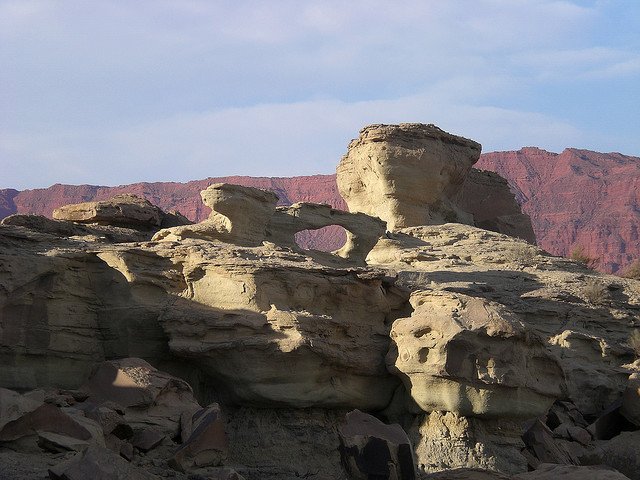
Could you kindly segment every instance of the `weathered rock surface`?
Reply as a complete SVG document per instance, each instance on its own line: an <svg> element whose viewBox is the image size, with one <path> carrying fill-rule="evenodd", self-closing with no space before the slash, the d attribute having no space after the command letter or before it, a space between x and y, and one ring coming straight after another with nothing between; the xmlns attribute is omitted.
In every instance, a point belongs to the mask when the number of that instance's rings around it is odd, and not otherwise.
<svg viewBox="0 0 640 480"><path fill-rule="evenodd" d="M177 450L171 460L171 464L178 470L184 472L197 468L220 465L228 456L228 442L220 409L216 403L205 409L201 409L192 414L185 414L182 418L182 431L183 443Z"/></svg>
<svg viewBox="0 0 640 480"><path fill-rule="evenodd" d="M507 236L460 224L409 227L385 234L367 255L368 266L358 266L384 226L375 219L308 203L276 211L273 194L214 186L214 231L234 232L229 238L169 238L148 242L116 242L103 235L70 235L78 225L30 219L0 227L0 387L26 390L50 386L56 389L19 394L0 390L0 458L15 471L16 452L59 460L87 458L94 445L105 446L104 460L80 462L99 476L118 463L158 476L265 479L345 479L351 475L412 476L406 464L412 455L419 477L458 467L518 475L530 468L545 476L548 461L571 467L606 463L629 472L638 466L632 448L639 430L622 407L630 375L640 371L630 335L639 326L640 282L598 274L568 260L551 257L532 245ZM298 227L317 227L332 222L352 228L349 259L303 251L293 244ZM344 428L344 414L355 407L399 427L364 424ZM245 209L253 221L232 225ZM555 467L558 475L575 475L574 468ZM134 228L148 233L159 229L158 225ZM342 425L343 463L338 448ZM459 190L446 201L455 206ZM510 213L496 209L496 219Z"/></svg>
<svg viewBox="0 0 640 480"><path fill-rule="evenodd" d="M444 470L459 468L477 468L491 471L509 473L526 471L526 460L520 453L524 445L520 437L522 432L520 422L498 419L484 419L462 416L455 413L434 411L429 414L423 414L416 416L408 432L410 438L413 444L418 471L422 474L438 472Z"/></svg>
<svg viewBox="0 0 640 480"><path fill-rule="evenodd" d="M640 373L634 373L630 375L623 397L621 407L621 414L629 421L640 427Z"/></svg>
<svg viewBox="0 0 640 480"><path fill-rule="evenodd" d="M511 480L581 480L585 479L602 480L624 480L629 478L621 473L603 466L573 466L549 464L542 464L540 468L532 472L524 473L513 476Z"/></svg>
<svg viewBox="0 0 640 480"><path fill-rule="evenodd" d="M533 230L532 221L527 214L523 214L522 210L508 184L506 180L494 172L472 168L467 175L461 188L458 193L452 200L459 209L472 215L474 220L474 225L483 229L523 239L532 244L536 244L536 237Z"/></svg>
<svg viewBox="0 0 640 480"><path fill-rule="evenodd" d="M601 153L584 150L568 149L558 154L531 147L516 151L483 153L475 168L494 172L507 179L524 211L531 219L539 246L556 255L569 255L576 245L582 245L587 253L599 261L598 268L608 272L619 272L640 256L636 233L640 219L636 208L640 162L637 157L612 153ZM346 205L338 192L334 174L302 177L282 178L220 177L183 183L141 183L117 187L54 185L46 189L18 191L11 189L0 190L0 218L14 213L50 216L54 209L67 204L88 201L106 200L120 193L132 193L145 198L166 211L177 210L196 222L206 219L210 210L200 202L199 192L213 183L232 183L274 191L279 196L281 205L303 202L325 203L345 211ZM477 215L476 226L493 230L492 224L504 224L506 229L497 231L512 235L511 224L520 223L507 212L514 210L505 201L510 194L507 188L499 195L494 189L490 194L482 187L493 180L473 169L462 187L460 209ZM344 233L338 227L305 233L303 247L328 251L338 249L344 242ZM500 212L495 220L485 217L494 211ZM560 199L575 198L571 203ZM470 181L471 177L478 179L477 184ZM606 174L606 184L601 183ZM522 233L521 238L530 239Z"/></svg>
<svg viewBox="0 0 640 480"><path fill-rule="evenodd" d="M160 441L163 436L175 437L181 432L181 416L192 414L200 409L189 384L183 380L158 370L145 361L137 358L129 358L121 360L104 362L98 365L87 382L80 388L88 397L88 401L99 406L111 401L123 409L124 421L132 428L141 430L135 434L147 437L140 443L154 443L153 437ZM140 450L148 450L153 448L149 446ZM142 432L151 428L146 434ZM152 434L155 430L159 434Z"/></svg>
<svg viewBox="0 0 640 480"><path fill-rule="evenodd" d="M482 156L475 168L494 171L508 181L524 211L531 219L539 246L556 255L568 256L578 246L583 247L586 254L596 260L598 270L609 272L620 272L640 256L640 244L637 233L640 228L640 158L616 153L599 153L586 150L569 148L558 154L532 147L527 147L517 151L488 153Z"/></svg>
<svg viewBox="0 0 640 480"><path fill-rule="evenodd" d="M365 258L378 241L386 232L386 224L377 218L361 213L351 213L334 209L327 205L307 203L297 203L287 207L279 207L269 224L266 239L278 245L300 251L296 239L296 233L306 230L313 230L332 225L339 225L346 230L346 242L340 249L334 252L338 256L349 260L358 265L366 265Z"/></svg>
<svg viewBox="0 0 640 480"><path fill-rule="evenodd" d="M445 299L465 305L474 304L479 300L492 306L492 301L502 306L487 315L498 322L500 308L505 307L511 317L522 323L525 336L541 338L557 362L567 383L566 399L571 399L583 414L594 415L599 413L621 396L631 372L626 365L633 360L634 352L624 345L637 322L636 310L640 300L638 282L600 275L568 260L548 256L536 248L509 237L464 225L449 224L440 226L416 227L404 229L380 241L368 256L368 264L393 269L398 275L399 283L414 290L412 303L417 307L420 300L429 309L429 301L436 305ZM602 305L592 305L584 295L584 286L588 278L603 282L612 296ZM420 362L420 348L427 347L422 353L430 353L436 342L421 344L419 339L410 337L413 326L409 323L405 336L413 361ZM482 365L483 361L475 359L472 346L468 354L459 358L469 365ZM465 325L457 319L464 309L451 305L451 325ZM550 357L545 354L528 361L537 362ZM425 290L419 285L429 285Z"/></svg>
<svg viewBox="0 0 640 480"><path fill-rule="evenodd" d="M342 460L352 478L366 480L370 478L396 478L400 480L412 480L416 478L415 464L411 445L408 436L398 424L387 425L374 417L358 410L354 410L346 415L345 424L339 429L340 437L340 448Z"/></svg>
<svg viewBox="0 0 640 480"><path fill-rule="evenodd" d="M347 153L342 159L337 169L337 181L340 192L352 212L363 212L385 220L390 230L412 226L444 223L454 221L474 224L471 216L461 211L453 204L452 199L459 191L472 166L480 157L481 145L473 141L447 133L433 125L413 124L394 125L371 125L361 130L359 138L351 142Z"/></svg>
<svg viewBox="0 0 640 480"><path fill-rule="evenodd" d="M149 232L142 231L132 228L120 227L111 225L107 226L97 224L85 225L69 221L53 220L43 216L35 215L24 215L16 214L4 218L0 223L6 225L21 226L33 231L63 237L77 237L86 241L115 243L138 242L149 240L151 236Z"/></svg>
<svg viewBox="0 0 640 480"><path fill-rule="evenodd" d="M514 313L497 303L459 293L416 291L411 296L412 313L410 317L395 320L391 332L392 346L387 358L388 368L399 373L416 403L425 411L447 411L484 417L529 418L544 414L556 398L562 398L565 388L562 369L542 340L530 331Z"/></svg>
<svg viewBox="0 0 640 480"><path fill-rule="evenodd" d="M94 223L112 225L119 225L150 229L160 227L163 222L163 212L158 208L145 199L132 195L117 195L107 201L90 202L68 205L55 209L52 215L54 219L70 221L81 223Z"/></svg>
<svg viewBox="0 0 640 480"><path fill-rule="evenodd" d="M106 449L98 447L90 447L67 461L53 467L49 471L50 478L53 480L86 480L90 478L97 480L158 480L157 476L148 473L144 470L133 466L125 460L115 455L110 451Z"/></svg>
<svg viewBox="0 0 640 480"><path fill-rule="evenodd" d="M183 226L166 229L155 234L154 240L177 241L189 238L216 240L243 246L259 246L264 239L266 227L275 211L278 197L271 192L243 186L220 183L210 186L201 192L201 197L204 204L213 210L208 218L204 221L195 225Z"/></svg>

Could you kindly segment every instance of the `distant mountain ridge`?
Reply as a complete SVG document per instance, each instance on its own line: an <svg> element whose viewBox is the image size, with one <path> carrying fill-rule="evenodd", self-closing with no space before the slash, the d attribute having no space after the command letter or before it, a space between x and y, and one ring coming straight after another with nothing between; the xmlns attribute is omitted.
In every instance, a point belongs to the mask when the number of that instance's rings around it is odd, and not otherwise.
<svg viewBox="0 0 640 480"><path fill-rule="evenodd" d="M590 256L598 261L598 269L609 272L618 272L634 260L640 258L640 158L616 153L601 153L571 148L557 154L534 147L526 147L517 151L493 152L482 155L475 168L496 172L507 180L523 210L531 217L538 245L553 254L567 256L579 245ZM249 177L245 176L215 177L183 183L171 182L138 183L113 187L82 185L77 186L56 184L48 188L19 191L12 189L0 190L0 218L15 213L32 213L50 217L54 209L66 204L95 200L104 200L121 193L132 193L144 197L164 210L177 210L192 220L199 221L207 217L210 210L200 202L199 192L212 183L225 182L271 190L279 196L281 205L302 201L331 204L334 208L345 209L346 205L338 192L334 175L315 175L289 178ZM308 240L310 248L335 244L339 228L329 228Z"/></svg>

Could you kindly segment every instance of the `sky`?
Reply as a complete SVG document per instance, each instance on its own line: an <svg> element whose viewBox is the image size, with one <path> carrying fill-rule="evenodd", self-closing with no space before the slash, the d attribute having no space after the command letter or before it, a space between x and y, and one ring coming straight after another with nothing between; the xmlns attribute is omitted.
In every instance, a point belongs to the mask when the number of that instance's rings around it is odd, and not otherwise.
<svg viewBox="0 0 640 480"><path fill-rule="evenodd" d="M0 188L41 188L55 183L113 185L145 181L183 181L225 175L289 176L333 173L350 140L368 123L432 122L449 132L479 141L485 152L535 146L557 152L570 147L640 156L640 0L325 0L235 1L175 0L0 0Z"/></svg>

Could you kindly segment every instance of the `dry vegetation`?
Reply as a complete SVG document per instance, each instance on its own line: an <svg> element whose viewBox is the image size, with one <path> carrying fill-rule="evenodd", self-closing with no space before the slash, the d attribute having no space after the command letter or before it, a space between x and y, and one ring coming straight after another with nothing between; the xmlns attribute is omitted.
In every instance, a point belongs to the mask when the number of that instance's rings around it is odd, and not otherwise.
<svg viewBox="0 0 640 480"><path fill-rule="evenodd" d="M623 277L633 279L640 280L640 260L636 260L628 266L623 272L622 275Z"/></svg>
<svg viewBox="0 0 640 480"><path fill-rule="evenodd" d="M583 264L587 267L593 269L598 264L598 259L590 256L586 251L584 247L580 245L578 245L571 251L570 258L575 261L579 262Z"/></svg>
<svg viewBox="0 0 640 480"><path fill-rule="evenodd" d="M594 278L589 278L591 279L586 280L585 284L582 290L583 295L588 302L594 305L600 305L606 302L609 297L609 293L607 287L600 281Z"/></svg>

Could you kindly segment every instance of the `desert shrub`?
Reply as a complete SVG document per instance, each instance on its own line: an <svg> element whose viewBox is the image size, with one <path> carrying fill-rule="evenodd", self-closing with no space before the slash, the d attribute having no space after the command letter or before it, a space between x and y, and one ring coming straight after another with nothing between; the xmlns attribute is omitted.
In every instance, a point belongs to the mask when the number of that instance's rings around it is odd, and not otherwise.
<svg viewBox="0 0 640 480"><path fill-rule="evenodd" d="M631 347L634 351L636 355L636 357L640 358L640 329L636 329L631 335L628 342Z"/></svg>
<svg viewBox="0 0 640 480"><path fill-rule="evenodd" d="M633 279L640 280L640 260L636 260L630 264L623 272L622 275L623 277Z"/></svg>
<svg viewBox="0 0 640 480"><path fill-rule="evenodd" d="M604 303L609 297L608 290L606 286L600 281L596 279L592 278L586 281L584 286L582 292L586 300L590 303L596 305L600 305Z"/></svg>
<svg viewBox="0 0 640 480"><path fill-rule="evenodd" d="M506 260L510 262L524 265L528 265L532 264L537 255L537 249L529 244L523 243L518 243L513 245L509 250L505 251L505 256Z"/></svg>
<svg viewBox="0 0 640 480"><path fill-rule="evenodd" d="M575 261L579 262L583 264L589 268L594 268L597 263L597 259L588 255L585 249L582 245L578 245L571 251L570 258Z"/></svg>

